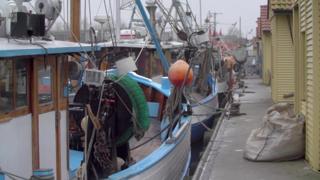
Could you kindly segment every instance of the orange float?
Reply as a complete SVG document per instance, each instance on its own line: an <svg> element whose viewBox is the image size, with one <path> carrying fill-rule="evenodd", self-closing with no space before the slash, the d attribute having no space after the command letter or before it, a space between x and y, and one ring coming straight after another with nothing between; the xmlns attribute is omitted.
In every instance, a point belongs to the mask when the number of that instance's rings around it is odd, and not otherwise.
<svg viewBox="0 0 320 180"><path fill-rule="evenodd" d="M170 81L173 85L177 87L181 87L183 84L185 78L187 75L186 82L185 80L185 85L189 85L192 83L193 77L193 72L191 68L189 72L189 74L188 72L189 68L190 67L188 63L187 63L183 60L178 60L173 64L172 64L169 70L168 75Z"/></svg>

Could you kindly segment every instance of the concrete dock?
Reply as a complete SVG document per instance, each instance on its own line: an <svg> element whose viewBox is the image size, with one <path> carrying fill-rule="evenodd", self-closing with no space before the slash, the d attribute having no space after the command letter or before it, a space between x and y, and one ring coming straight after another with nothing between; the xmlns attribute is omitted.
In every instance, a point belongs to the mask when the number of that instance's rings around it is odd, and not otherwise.
<svg viewBox="0 0 320 180"><path fill-rule="evenodd" d="M247 114L242 116L232 117L229 120L225 118L222 122L214 140L212 139L200 162L196 173L193 179L208 180L208 179L221 180L320 180L320 174L311 170L307 164L303 159L295 161L283 162L252 162L248 161L243 158L243 153L246 141L251 131L259 126L267 108L272 104L270 88L261 84L261 79L251 79L246 81L246 86L248 86L244 95L241 99L241 103L240 112Z"/></svg>

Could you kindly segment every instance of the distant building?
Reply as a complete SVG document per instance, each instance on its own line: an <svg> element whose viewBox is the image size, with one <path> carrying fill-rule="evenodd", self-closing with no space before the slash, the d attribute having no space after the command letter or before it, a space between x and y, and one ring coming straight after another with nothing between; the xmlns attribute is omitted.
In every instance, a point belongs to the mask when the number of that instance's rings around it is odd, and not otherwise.
<svg viewBox="0 0 320 180"><path fill-rule="evenodd" d="M286 101L293 102L293 98L284 98L285 95L289 94L294 93L295 88L295 80L294 76L295 70L293 41L292 26L292 0L269 0L269 19L271 23L271 31L272 35L271 40L272 51L271 74L271 78L272 98L274 102L279 102Z"/></svg>
<svg viewBox="0 0 320 180"><path fill-rule="evenodd" d="M260 7L260 19L258 27L260 26L259 31L260 31L260 35L262 52L262 66L263 64L262 73L263 83L267 85L270 85L271 83L271 66L272 56L272 52L271 47L272 49L271 40L271 28L270 21L268 18L268 6L266 5L264 5Z"/></svg>

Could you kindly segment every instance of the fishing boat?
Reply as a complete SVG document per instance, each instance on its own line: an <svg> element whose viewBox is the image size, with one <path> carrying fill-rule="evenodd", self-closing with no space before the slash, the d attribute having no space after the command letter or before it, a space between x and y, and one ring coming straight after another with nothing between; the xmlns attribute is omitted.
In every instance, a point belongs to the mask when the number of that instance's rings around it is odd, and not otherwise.
<svg viewBox="0 0 320 180"><path fill-rule="evenodd" d="M166 8L164 4L161 1L157 0L152 2L148 2L146 8L149 12L153 26L161 27L157 34L159 34L159 39L163 39L163 31L168 23L171 27L173 32L179 37L180 45L176 46L168 45L169 44L177 44L177 42L164 40L161 43L162 48L169 52L171 51L178 52L173 58L169 58L171 63L173 63L179 59L184 59L193 67L194 77L194 83L190 88L188 98L192 105L192 109L193 113L192 118L192 132L191 141L196 142L202 139L204 132L211 129L214 120L214 116L217 112L218 108L218 100L215 71L215 65L222 59L215 58L212 45L210 44L208 32L200 31L200 30L194 17L188 2L183 3L179 0L173 0L170 8ZM154 58L149 59L143 56L136 60L142 63L147 62L147 68L140 68L144 70L138 72L140 74L145 74L149 77L153 76L158 72L157 68L150 68ZM141 39L140 41L136 40L126 41L123 43L119 42L118 46L136 47L150 49L155 48L154 45L150 45L146 40ZM159 9L165 19L163 21L155 19L156 15L155 16L156 9ZM176 12L177 16L173 16L174 11ZM132 16L134 18L134 11ZM183 6L184 3L186 7Z"/></svg>
<svg viewBox="0 0 320 180"><path fill-rule="evenodd" d="M53 41L35 41L31 43L29 41L14 39L0 38L0 145L0 165L1 169L0 174L0 178L14 177L16 175L28 178L37 173L39 169L48 169L44 174L56 177L58 179L67 179L69 176L68 169L68 117L67 98L68 96L67 85L68 68L67 70L68 59L72 56L92 50L90 45L69 42Z"/></svg>
<svg viewBox="0 0 320 180"><path fill-rule="evenodd" d="M74 154L82 157L84 153L84 163L80 166L80 158L75 156L74 159L78 159L78 165L73 171L83 172L86 178L129 179L181 179L187 174L191 156L190 147L191 121L188 102L182 99L174 102L180 104L175 109L172 121L168 120L168 110L171 106L173 93L171 92L172 86L167 77L162 77L162 73L166 74L168 70L168 61L165 56L159 42L155 36L154 30L148 18L140 1L136 1L145 23L151 35L154 45L150 49L156 50L159 55L158 59L161 63L154 61L159 65L157 69L159 76L156 81L145 76L139 75L135 72L123 73L118 73L132 64L135 70L135 64L138 64L137 72L141 72L141 64L139 67L138 58L142 53L138 53L139 43L130 44L118 41L112 44L102 43L98 45L103 47L102 57L106 57L109 68L106 72L108 81L103 82L112 86L107 89L98 91L92 94L106 94L115 89L116 96L112 98L108 96L103 98L99 102L114 102L106 106L116 113L115 117L109 117L107 112L105 119L116 124L117 128L116 135L107 142L100 142L98 137L104 134L110 134L110 130L104 133L95 133L94 123L89 123L88 128L85 134L85 146L83 152L77 150ZM96 100L86 101L84 104L83 98L90 97L97 97L94 95L83 94L82 92L88 92L85 86L80 89L74 100L75 105L71 106L78 108L88 103L94 108L95 104L100 104ZM97 144L103 144L107 145L106 152L98 152ZM75 121L82 121L84 116L77 117L78 113L76 111ZM91 149L91 138L96 134L96 138L92 140L93 144ZM135 62L129 59L134 54ZM144 75L148 74L148 70L143 70ZM96 106L93 115L98 111ZM115 69L109 69L114 66L118 67ZM99 63L101 68L103 63ZM75 147L80 146L75 143ZM151 72L152 67L149 67ZM132 138L134 135L136 139ZM96 118L92 117L91 120ZM108 154L108 156L102 156Z"/></svg>
<svg viewBox="0 0 320 180"><path fill-rule="evenodd" d="M216 61L219 61L219 59L215 59L211 47L208 46L204 49L200 49L199 54L194 57L193 64L193 68L195 73L195 77L194 83L192 87L191 100L192 112L193 110L192 119L192 137L191 142L194 143L198 142L202 140L205 132L209 130L210 131L213 126L215 119L219 113L218 91L218 87L216 84L216 80L214 72Z"/></svg>
<svg viewBox="0 0 320 180"><path fill-rule="evenodd" d="M48 178L67 179L69 175L68 170L68 117L67 98L68 94L67 87L68 71L67 67L69 59L80 54L84 54L92 50L90 45L69 42L41 40L46 31L45 24L46 15L42 14L26 12L26 8L22 1L0 1L1 18L0 29L2 36L0 40L0 149L0 179L7 179L11 177L28 179L32 176L44 176ZM13 21L10 17L17 18ZM54 18L57 14L51 14ZM47 8L45 4L42 8Z"/></svg>
<svg viewBox="0 0 320 180"><path fill-rule="evenodd" d="M122 92L118 90L119 96L125 102L136 97L134 101L132 101L133 109L136 109L138 124L150 124L150 127L143 130L143 126L139 128L146 134L140 138L136 130L133 130L132 135L124 139L120 136L118 139L119 144L116 148L118 153L116 157L123 160L122 167L118 167L118 171L114 170L112 166L117 169L115 166L122 166L116 161L112 161L112 158L105 160L111 166L109 170L104 169L98 160L98 154L92 153L92 161L88 160L89 166L87 170L89 179L94 178L93 166L97 171L98 178L117 179L180 179L184 177L187 173L190 159L190 116L184 115L180 117L173 129L172 137L166 135L166 127L161 124L166 119L161 116L170 93L170 85L167 78L162 78L162 85L151 80L132 72L123 79L119 81L120 86L117 88L125 88ZM122 109L115 118L115 122L129 124L132 119L128 118L122 119L123 117L130 116L130 113ZM143 111L136 106L144 106L148 106L149 111L147 115L143 115ZM187 107L183 104L183 114L187 114ZM141 140L130 139L133 134ZM121 108L121 103L112 105L117 107L117 109ZM112 76L116 73L111 70L107 72ZM135 85L139 88L135 91L131 90ZM168 167L171 163L175 167ZM140 90L138 84L143 88ZM130 97L127 100L126 94ZM145 116L145 120L140 116ZM125 129L127 132L130 128ZM128 91L132 93L124 93ZM94 148L92 151L98 150ZM96 145L97 139L94 143Z"/></svg>
<svg viewBox="0 0 320 180"><path fill-rule="evenodd" d="M181 179L187 174L190 157L190 117L188 109L188 103L182 95L174 108L174 113L169 116L165 110L170 108L169 101L172 95L170 81L165 77L161 77L161 83L157 83L148 78L139 75L133 72L126 72L121 75L121 66L114 70L104 71L96 69L86 69L83 78L83 84L76 94L73 102L68 102L70 76L74 76L73 71L68 73L67 67L74 66L69 62L80 59L85 60L94 67L95 59L88 53L100 50L99 46L68 42L40 40L35 36L44 36L45 27L35 27L35 24L24 24L23 16L44 24L45 15L38 13L28 13L18 10L24 7L22 1L16 1L18 11L14 15L18 16L17 26L26 27L20 32L12 33L16 28L11 29L11 38L0 38L0 124L0 146L0 178L13 177L23 177L27 179L32 176L39 178L73 179L76 174L83 179L90 179L94 177L113 179ZM81 144L71 141L74 137L72 133L79 130L85 133L85 138L79 139L85 143ZM154 39L165 72L168 67L161 49L155 38ZM136 1L148 27L152 33L152 28L147 19L140 1ZM43 5L52 5L50 1L36 7L43 9ZM78 151L71 149L77 144ZM50 8L58 8L56 4ZM81 102L81 98L87 100ZM6 21L10 20L8 15ZM150 145L151 140L155 141ZM85 116L81 117L82 112Z"/></svg>

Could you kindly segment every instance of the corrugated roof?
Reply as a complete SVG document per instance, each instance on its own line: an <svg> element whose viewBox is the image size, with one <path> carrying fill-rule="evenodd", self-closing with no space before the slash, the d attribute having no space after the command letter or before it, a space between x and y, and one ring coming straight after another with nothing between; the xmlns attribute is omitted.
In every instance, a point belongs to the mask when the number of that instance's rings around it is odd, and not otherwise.
<svg viewBox="0 0 320 180"><path fill-rule="evenodd" d="M260 8L260 14L261 22L260 20L261 26L261 31L271 31L270 19L269 21L268 16L268 5L262 5Z"/></svg>
<svg viewBox="0 0 320 180"><path fill-rule="evenodd" d="M270 8L273 10L291 10L294 2L294 0L269 0Z"/></svg>

